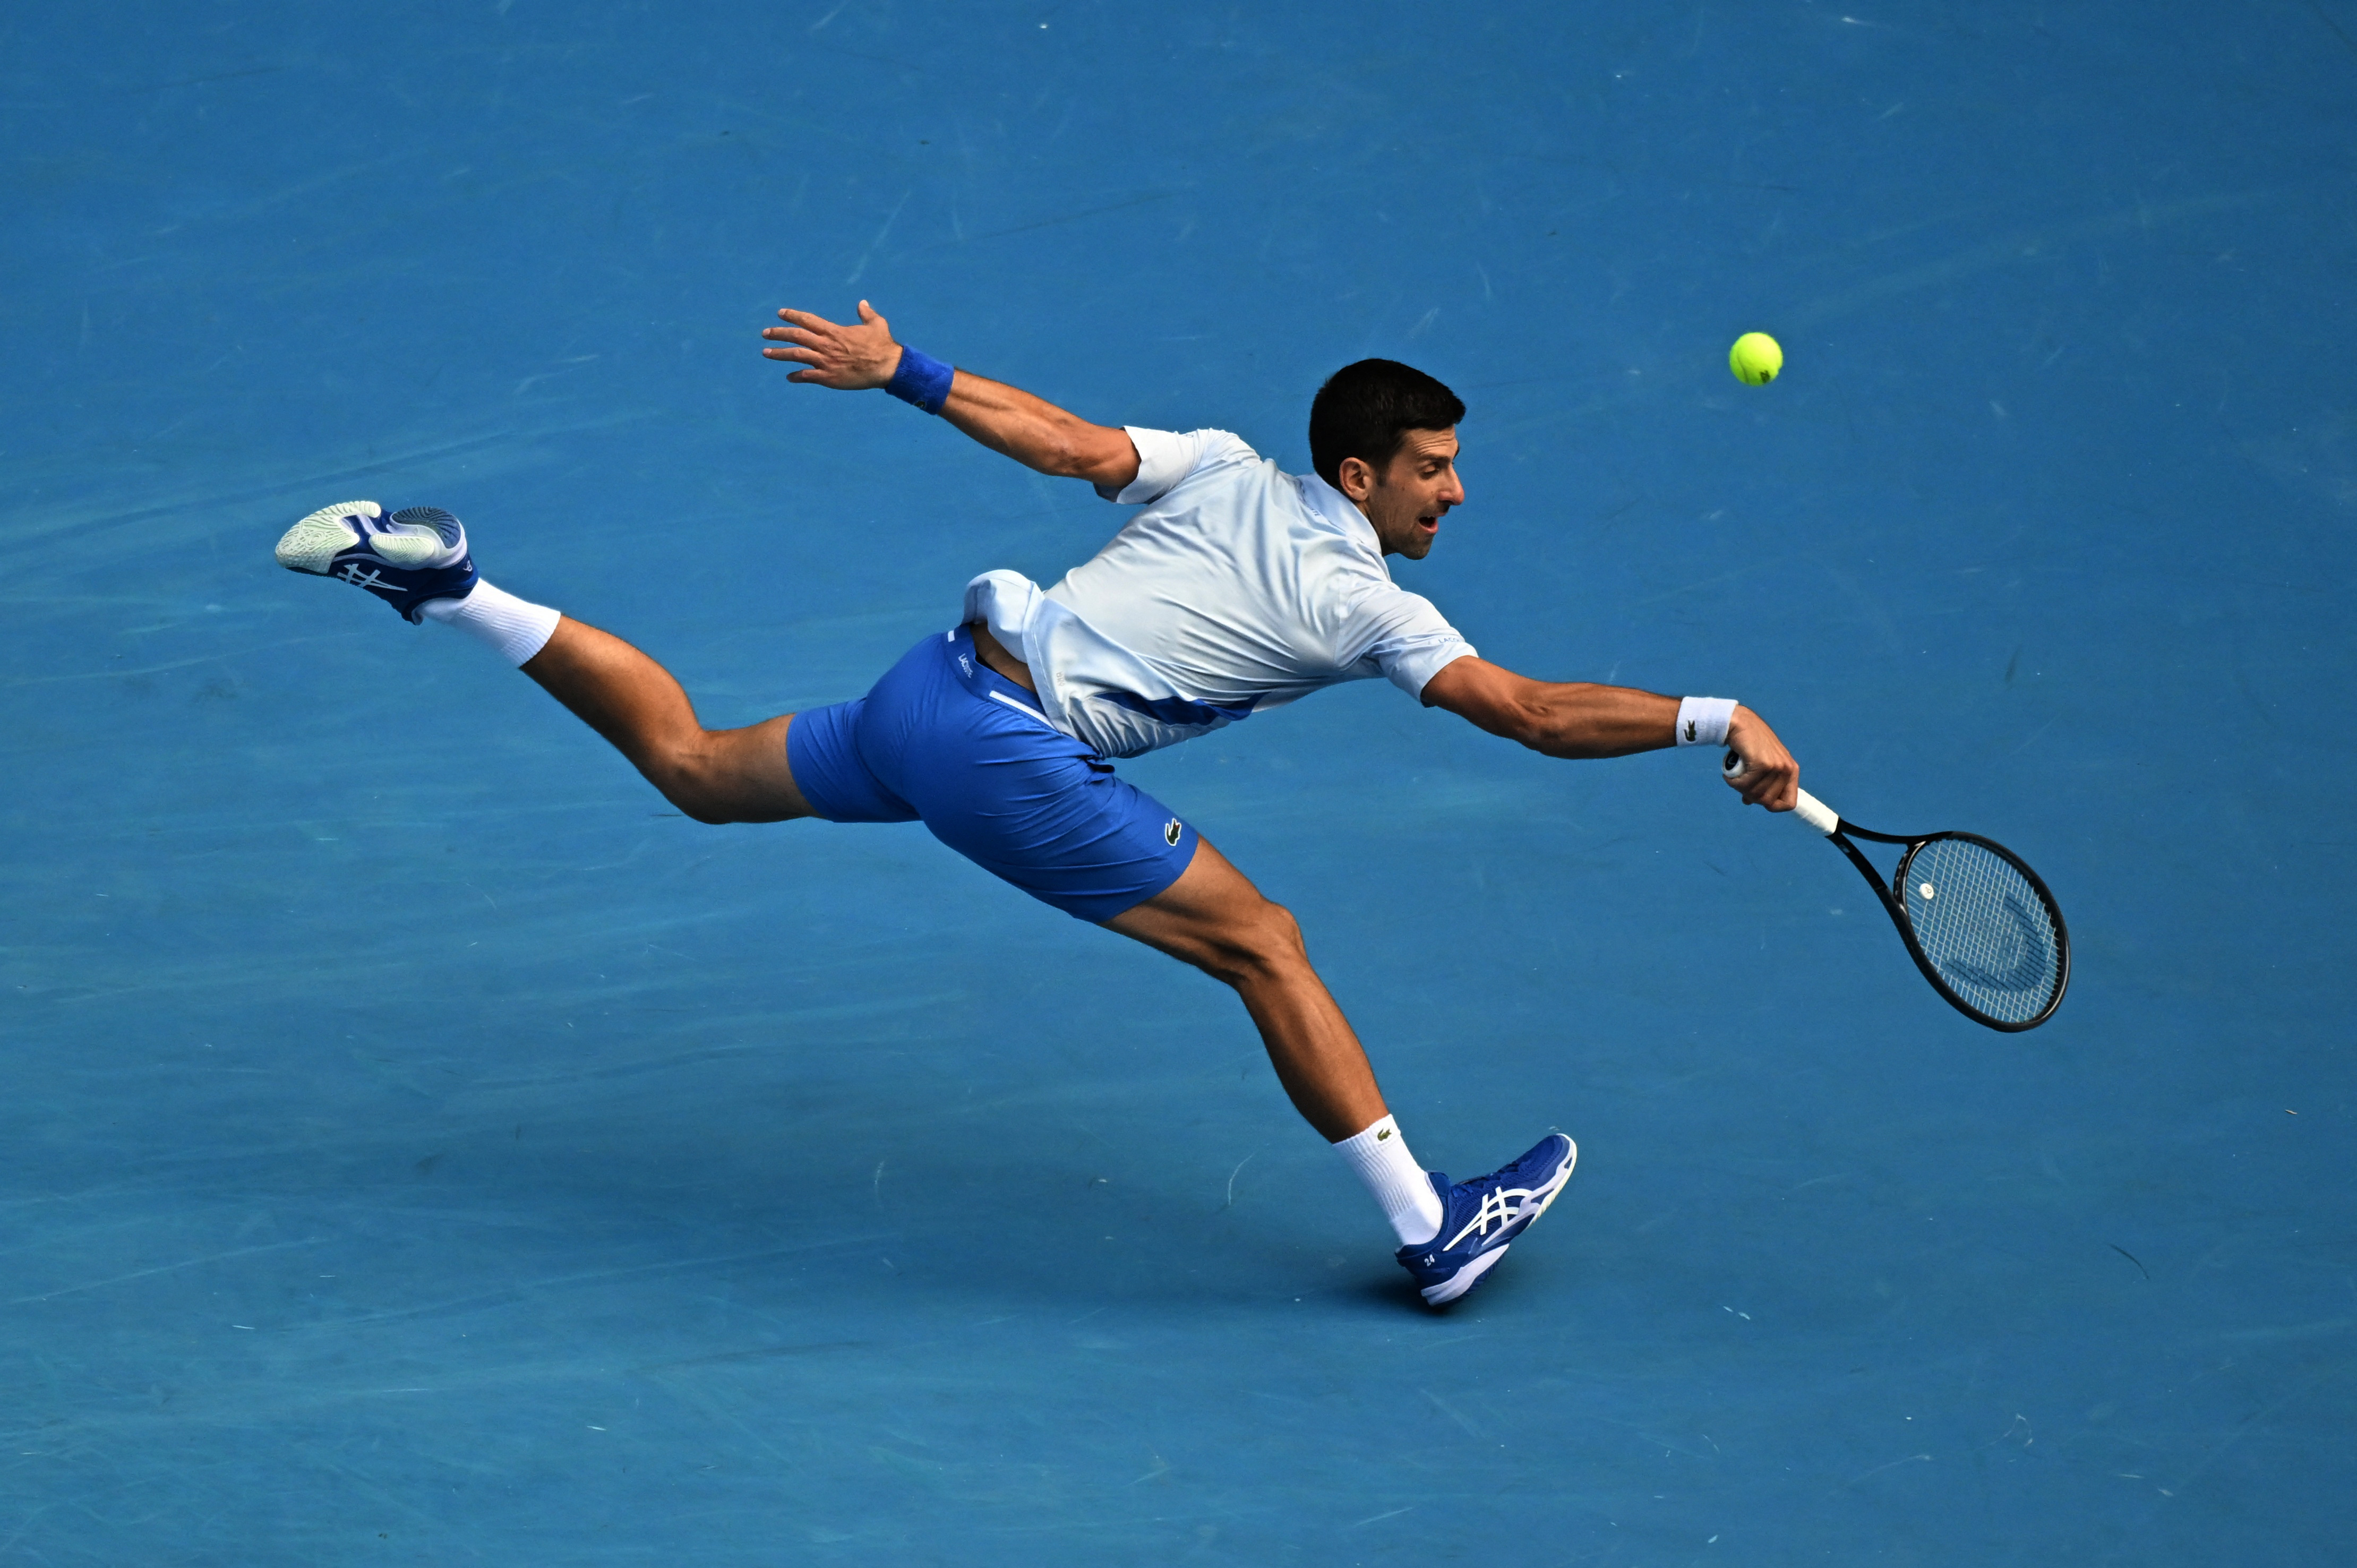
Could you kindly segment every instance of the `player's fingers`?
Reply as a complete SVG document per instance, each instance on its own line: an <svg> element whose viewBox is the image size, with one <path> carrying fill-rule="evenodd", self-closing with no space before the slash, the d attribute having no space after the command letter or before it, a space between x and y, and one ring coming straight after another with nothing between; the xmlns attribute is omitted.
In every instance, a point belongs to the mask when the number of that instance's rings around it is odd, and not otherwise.
<svg viewBox="0 0 2357 1568"><path fill-rule="evenodd" d="M1794 771L1787 767L1770 766L1753 766L1736 782L1742 787L1745 803L1764 806L1771 810L1789 809L1791 791L1796 788Z"/></svg>
<svg viewBox="0 0 2357 1568"><path fill-rule="evenodd" d="M795 327L813 331L818 331L834 328L835 324L824 317L810 312L786 307L777 311L780 317Z"/></svg>
<svg viewBox="0 0 2357 1568"><path fill-rule="evenodd" d="M871 325L880 323L885 319L872 306L866 299L861 299L857 304L857 311L862 323Z"/></svg>

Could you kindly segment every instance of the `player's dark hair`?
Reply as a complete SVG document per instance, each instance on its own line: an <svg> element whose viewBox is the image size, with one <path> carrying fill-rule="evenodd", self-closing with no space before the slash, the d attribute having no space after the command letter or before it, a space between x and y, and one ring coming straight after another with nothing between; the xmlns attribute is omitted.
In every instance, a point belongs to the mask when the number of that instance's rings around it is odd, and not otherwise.
<svg viewBox="0 0 2357 1568"><path fill-rule="evenodd" d="M1460 424L1467 413L1461 401L1440 381L1405 364L1383 359L1368 359L1346 366L1330 376L1313 399L1309 423L1309 441L1313 469L1327 482L1339 488L1340 465L1346 457L1359 457L1382 474L1402 446L1408 430L1444 430Z"/></svg>

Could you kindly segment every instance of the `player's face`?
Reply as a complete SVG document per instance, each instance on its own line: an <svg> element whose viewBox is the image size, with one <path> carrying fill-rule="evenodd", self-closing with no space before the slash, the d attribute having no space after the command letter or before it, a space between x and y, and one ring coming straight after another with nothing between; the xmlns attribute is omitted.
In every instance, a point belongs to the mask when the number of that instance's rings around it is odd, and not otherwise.
<svg viewBox="0 0 2357 1568"><path fill-rule="evenodd" d="M1422 560L1433 547L1441 517L1466 499L1455 463L1460 446L1453 428L1439 430L1411 430L1362 503L1385 555L1398 553L1411 560Z"/></svg>

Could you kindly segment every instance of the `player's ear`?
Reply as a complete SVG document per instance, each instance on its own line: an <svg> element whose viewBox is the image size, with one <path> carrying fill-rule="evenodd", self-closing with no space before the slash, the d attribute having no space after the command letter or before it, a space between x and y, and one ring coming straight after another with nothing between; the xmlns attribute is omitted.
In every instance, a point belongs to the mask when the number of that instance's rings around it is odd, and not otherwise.
<svg viewBox="0 0 2357 1568"><path fill-rule="evenodd" d="M1339 489L1353 502L1363 502L1373 490L1377 477L1372 467L1361 458L1351 456L1342 459L1338 471Z"/></svg>

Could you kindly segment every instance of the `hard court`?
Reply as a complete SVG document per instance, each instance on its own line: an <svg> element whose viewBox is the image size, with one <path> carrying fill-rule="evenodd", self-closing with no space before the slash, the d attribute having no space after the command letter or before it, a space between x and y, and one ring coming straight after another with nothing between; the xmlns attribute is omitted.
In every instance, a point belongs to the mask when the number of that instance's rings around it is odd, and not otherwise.
<svg viewBox="0 0 2357 1568"><path fill-rule="evenodd" d="M2320 1564L2348 1551L2357 1348L2348 746L2357 416L2347 353L2357 239L2357 3L1200 5L1065 4L31 4L0 19L0 1564ZM1583 1150L1566 1197L1458 1311L1417 1308L1366 1196L1287 1107L1242 1010L1220 985L996 884L914 827L700 827L481 648L271 562L281 529L348 495L457 511L489 578L638 641L723 725L855 697L989 567L1052 581L1122 521L1082 484L1039 479L899 403L789 385L755 338L780 304L845 317L869 297L907 341L1112 424L1232 429L1297 472L1318 381L1362 355L1406 359L1463 395L1467 503L1401 583L1434 599L1489 658L1535 675L1739 696L1778 726L1816 794L1874 826L1984 832L2036 864L2072 920L2077 974L2055 1021L2024 1036L1977 1029L1926 989L1854 872L1793 822L1742 810L1696 753L1553 763L1366 682L1124 766L1296 913L1425 1160L1471 1176L1562 1126ZM1727 345L1756 328L1788 354L1771 387L1738 385Z"/></svg>

